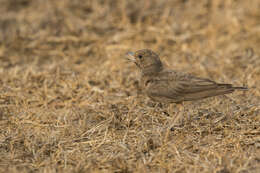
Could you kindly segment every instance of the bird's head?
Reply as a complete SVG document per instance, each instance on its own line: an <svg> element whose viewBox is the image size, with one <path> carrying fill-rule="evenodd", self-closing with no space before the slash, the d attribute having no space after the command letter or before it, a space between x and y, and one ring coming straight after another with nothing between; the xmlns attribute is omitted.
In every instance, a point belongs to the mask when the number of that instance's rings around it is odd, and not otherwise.
<svg viewBox="0 0 260 173"><path fill-rule="evenodd" d="M160 59L158 55L154 52L148 49L144 49L134 52L128 52L127 55L127 59L135 63L141 70L144 75L156 74L162 70L162 64Z"/></svg>

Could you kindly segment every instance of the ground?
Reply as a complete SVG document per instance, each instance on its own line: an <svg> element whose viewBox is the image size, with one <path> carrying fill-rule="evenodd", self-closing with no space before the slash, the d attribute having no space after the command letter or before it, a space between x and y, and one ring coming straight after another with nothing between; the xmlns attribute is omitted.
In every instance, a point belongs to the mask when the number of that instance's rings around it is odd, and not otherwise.
<svg viewBox="0 0 260 173"><path fill-rule="evenodd" d="M55 0L0 0L0 155L0 172L137 172L147 172L252 173L260 172L260 0L203 0L199 1L183 0L140 1L136 0ZM224 96L219 96L194 102L185 102L183 111L179 105L157 105L143 94L138 77L138 69L132 64L125 60L125 52L138 50L144 48L152 49L160 55L164 63L171 68L224 83L231 83L236 86L247 86L250 90L237 92ZM177 114L185 117L184 126L173 129L172 124Z"/></svg>

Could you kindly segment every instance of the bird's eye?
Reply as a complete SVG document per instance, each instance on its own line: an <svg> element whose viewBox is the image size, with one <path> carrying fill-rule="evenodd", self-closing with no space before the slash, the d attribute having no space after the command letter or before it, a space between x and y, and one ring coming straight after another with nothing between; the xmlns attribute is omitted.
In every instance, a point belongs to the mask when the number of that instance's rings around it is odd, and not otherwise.
<svg viewBox="0 0 260 173"><path fill-rule="evenodd" d="M142 55L138 55L138 58L141 59L142 59L143 56Z"/></svg>

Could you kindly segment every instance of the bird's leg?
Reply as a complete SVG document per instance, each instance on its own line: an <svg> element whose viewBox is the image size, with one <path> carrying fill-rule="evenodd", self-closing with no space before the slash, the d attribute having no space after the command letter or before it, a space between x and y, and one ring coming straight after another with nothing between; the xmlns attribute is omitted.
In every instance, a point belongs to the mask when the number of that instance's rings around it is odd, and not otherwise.
<svg viewBox="0 0 260 173"><path fill-rule="evenodd" d="M179 104L175 105L178 107L178 112L177 110L176 116L174 120L174 124L172 125L177 126L182 126L183 124L184 109L185 111L183 104Z"/></svg>
<svg viewBox="0 0 260 173"><path fill-rule="evenodd" d="M187 116L186 113L185 104L186 103L182 102L183 111L183 115L185 119L185 121L186 123L190 121L189 116L187 111Z"/></svg>
<svg viewBox="0 0 260 173"><path fill-rule="evenodd" d="M155 107L160 110L163 106L160 102L157 102Z"/></svg>
<svg viewBox="0 0 260 173"><path fill-rule="evenodd" d="M171 115L172 109L172 104L169 104L167 107L167 111L165 111L169 114L167 115Z"/></svg>

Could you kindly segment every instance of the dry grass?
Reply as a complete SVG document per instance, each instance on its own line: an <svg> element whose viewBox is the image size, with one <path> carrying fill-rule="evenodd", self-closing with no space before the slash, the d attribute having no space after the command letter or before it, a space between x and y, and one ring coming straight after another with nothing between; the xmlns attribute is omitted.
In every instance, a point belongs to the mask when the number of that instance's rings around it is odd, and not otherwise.
<svg viewBox="0 0 260 173"><path fill-rule="evenodd" d="M73 0L0 0L0 129L0 172L175 172L255 173L260 172L260 15L260 0L203 0L199 1L175 0L148 1L128 0ZM177 129L170 128L177 111L176 105L157 107L142 93L139 86L137 68L124 60L124 53L130 50L134 51L143 48L149 48L159 53L165 62L173 68L204 77L208 77L219 82L228 82L238 86L247 86L251 89L247 92L236 92L230 95L211 98L196 102L186 102L185 107L186 111L181 113L188 117L183 128ZM247 51L249 47L254 53Z"/></svg>

